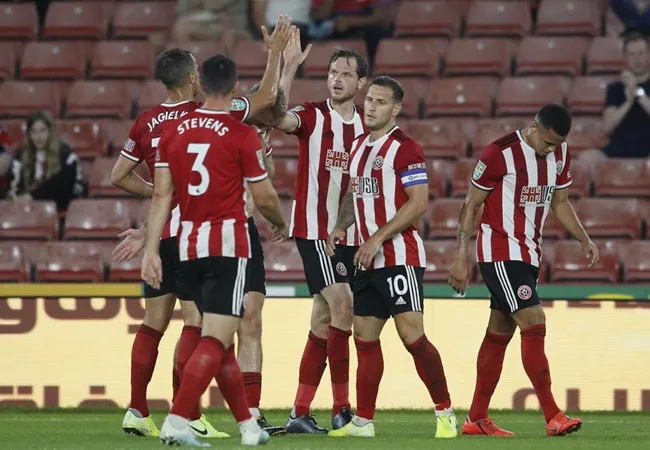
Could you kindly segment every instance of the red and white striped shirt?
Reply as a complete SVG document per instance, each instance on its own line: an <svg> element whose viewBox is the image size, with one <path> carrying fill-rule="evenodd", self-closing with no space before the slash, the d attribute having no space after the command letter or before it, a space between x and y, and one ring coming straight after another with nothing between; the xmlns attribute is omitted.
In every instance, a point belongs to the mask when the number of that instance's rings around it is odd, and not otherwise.
<svg viewBox="0 0 650 450"><path fill-rule="evenodd" d="M570 156L566 142L557 147L555 151L544 158L537 156L533 148L526 144L518 130L500 138L483 150L472 176L471 182L477 188L491 192L486 199L477 241L477 254L479 262L522 261L537 267L540 263L543 226L550 208L551 201L555 190L567 188L572 184L570 169Z"/></svg>
<svg viewBox="0 0 650 450"><path fill-rule="evenodd" d="M316 103L305 103L290 110L297 116L299 124L294 133L298 136L300 149L299 154L297 180L290 227L290 236L309 240L326 240L336 224L340 205L349 183L349 157L352 144L355 139L366 131L361 114L355 110L352 120L346 121L332 108L329 100ZM348 231L346 241L340 241L342 245L355 246L359 245L359 237L352 225Z"/></svg>
<svg viewBox="0 0 650 450"><path fill-rule="evenodd" d="M404 132L395 126L390 132L376 141L371 143L370 134L364 134L353 144L350 173L354 199L356 224L362 239L367 240L380 228L390 221L406 203L408 199L405 189L412 186L428 183L424 154L419 145ZM373 261L373 268L379 268L402 265L417 267L426 267L426 257L423 242L415 227L411 225L407 229L385 241Z"/></svg>
<svg viewBox="0 0 650 450"><path fill-rule="evenodd" d="M250 258L250 243L247 223L245 182L258 182L267 178L263 159L264 153L259 136L253 128L244 124L224 111L197 109L164 130L158 148L156 168L166 168L170 170L180 208L179 257L182 262L207 257L227 257Z"/></svg>

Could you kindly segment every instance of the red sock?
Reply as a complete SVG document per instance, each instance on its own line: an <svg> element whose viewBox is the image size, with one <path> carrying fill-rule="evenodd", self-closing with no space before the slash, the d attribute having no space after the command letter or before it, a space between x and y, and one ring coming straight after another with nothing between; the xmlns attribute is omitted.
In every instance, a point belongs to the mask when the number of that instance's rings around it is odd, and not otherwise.
<svg viewBox="0 0 650 450"><path fill-rule="evenodd" d="M318 337L310 331L301 361L299 373L299 385L294 404L296 417L304 416L309 413L311 404L315 396L319 384L326 367L327 353L327 340Z"/></svg>
<svg viewBox="0 0 650 450"><path fill-rule="evenodd" d="M244 386L247 403L249 408L259 408L260 403L261 393L262 376L260 372L244 372L242 373L244 384Z"/></svg>
<svg viewBox="0 0 650 450"><path fill-rule="evenodd" d="M468 414L470 421L474 422L488 417L488 407L501 375L506 349L512 337L511 335L504 335L487 332L485 336L479 351L477 359L477 377L474 395L470 409Z"/></svg>
<svg viewBox="0 0 650 450"><path fill-rule="evenodd" d="M221 369L222 359L224 359L226 352L222 342L210 336L204 336L200 341L197 347L186 364L181 377L181 386L170 413L189 419L196 404L198 404L201 397L208 387L212 379L215 378Z"/></svg>
<svg viewBox="0 0 650 450"><path fill-rule="evenodd" d="M176 369L179 375L179 385L180 387L181 376L188 360L198 345L201 338L201 327L187 326L187 325L183 327L178 347L176 363ZM196 420L200 418L201 414L200 405L200 400L194 407L190 416L190 420ZM175 394L172 401L174 401L176 394Z"/></svg>
<svg viewBox="0 0 650 450"><path fill-rule="evenodd" d="M356 388L357 386L357 416L369 420L373 420L376 406L376 401L378 394L379 385L383 374L384 366L383 356L380 341L365 342L355 339L355 344L357 351L358 363Z"/></svg>
<svg viewBox="0 0 650 450"><path fill-rule="evenodd" d="M240 423L251 418L249 410L249 406L246 400L244 382L237 360L235 353L234 346L231 346L226 352L222 362L221 369L216 378L217 383L224 399L228 404L233 415L237 423Z"/></svg>
<svg viewBox="0 0 650 450"><path fill-rule="evenodd" d="M428 390L437 410L442 410L450 407L451 403L450 396L447 387L446 379L441 358L438 351L433 344L428 341L426 335L422 335L418 340L406 347L413 357L418 375L424 383Z"/></svg>
<svg viewBox="0 0 650 450"><path fill-rule="evenodd" d="M349 395L349 339L351 335L351 331L346 331L330 326L329 327L327 346L327 356L329 362L333 396L333 402L332 415L339 414L343 408L350 408Z"/></svg>
<svg viewBox="0 0 650 450"><path fill-rule="evenodd" d="M129 407L138 411L145 417L149 416L149 411L146 398L147 394L147 387L152 377L158 354L158 345L164 333L142 324L136 334L132 348L131 359L131 398Z"/></svg>
<svg viewBox="0 0 650 450"><path fill-rule="evenodd" d="M522 360L524 368L535 389L539 402L547 423L557 414L560 410L555 401L551 391L551 380L549 366L547 358L545 354L544 346L546 331L546 326L543 324L533 326L521 331L521 344Z"/></svg>
<svg viewBox="0 0 650 450"><path fill-rule="evenodd" d="M175 399L180 388L180 374L177 367L175 361L174 364L172 374L172 385L173 389L172 404Z"/></svg>

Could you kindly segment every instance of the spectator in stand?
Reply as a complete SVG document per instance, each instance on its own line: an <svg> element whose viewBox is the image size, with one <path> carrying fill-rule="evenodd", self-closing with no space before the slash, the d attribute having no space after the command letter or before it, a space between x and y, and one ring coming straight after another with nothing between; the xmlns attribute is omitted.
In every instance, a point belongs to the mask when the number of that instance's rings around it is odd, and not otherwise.
<svg viewBox="0 0 650 450"><path fill-rule="evenodd" d="M392 36L393 18L396 14L397 1L389 0L312 0L312 6L311 17L314 23L309 30L309 37L316 39L365 39L367 45L369 58L373 62L377 47L381 39Z"/></svg>
<svg viewBox="0 0 650 450"><path fill-rule="evenodd" d="M646 37L641 34L636 33L625 36L623 46L628 68L621 73L621 79L607 85L603 123L605 131L610 137L610 142L603 151L608 157L625 158L644 158L650 156L650 97L650 45Z"/></svg>
<svg viewBox="0 0 650 450"><path fill-rule="evenodd" d="M26 122L26 130L25 143L12 161L12 167L9 176L9 198L16 200L51 200L55 201L59 210L65 210L73 198L83 195L86 191L81 165L78 157L67 144L58 139L54 123L51 117L45 112L37 112L29 116Z"/></svg>
<svg viewBox="0 0 650 450"><path fill-rule="evenodd" d="M308 40L308 28L311 23L310 14L311 4L311 0L252 0L252 15L254 24L256 29L260 30L262 26L266 26L270 33L275 26L278 17L282 14L287 14L291 19L292 24L300 29L301 43L302 48L306 47Z"/></svg>
<svg viewBox="0 0 650 450"><path fill-rule="evenodd" d="M625 33L635 32L639 32L646 35L650 34L650 0L612 0L611 5L614 12L625 26Z"/></svg>

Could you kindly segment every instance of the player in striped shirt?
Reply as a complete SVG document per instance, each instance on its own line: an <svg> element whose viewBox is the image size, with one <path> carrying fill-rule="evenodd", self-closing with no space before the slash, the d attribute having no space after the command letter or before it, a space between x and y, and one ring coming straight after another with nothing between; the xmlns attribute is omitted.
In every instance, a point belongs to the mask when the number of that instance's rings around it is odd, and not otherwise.
<svg viewBox="0 0 650 450"><path fill-rule="evenodd" d="M344 237L346 228L355 221L363 242L353 259L359 264L354 284L354 333L358 359L357 380L357 415L342 429L330 431L330 436L339 437L353 436L374 437L375 431L373 422L378 391L383 372L383 358L379 338L388 318L393 317L397 331L403 343L413 358L417 371L428 390L435 407L437 438L453 438L457 436L457 426L439 352L426 336L423 323L423 278L426 262L424 246L414 224L425 211L428 203L428 182L424 155L419 145L396 126L395 120L400 112L404 91L398 82L388 76L379 76L371 84L364 102L365 120L370 132L360 137L353 143L350 167L351 183L343 201L336 226L327 243L328 253L333 254L336 242Z"/></svg>
<svg viewBox="0 0 650 450"><path fill-rule="evenodd" d="M349 400L349 340L352 322L352 295L349 284L355 270L352 259L359 239L352 226L332 257L326 254L326 239L336 223L339 206L349 179L349 153L353 140L364 132L362 116L354 106L354 97L366 82L367 64L363 57L354 51L337 49L330 59L327 83L330 96L327 100L314 103L308 102L294 108L280 119L275 128L298 136L300 147L297 184L289 233L295 240L303 262L307 284L314 299L310 331L300 365L299 384L293 409L285 428L290 433L326 434L327 430L317 425L310 413L310 408L328 360L333 392L332 427L336 429L348 423L352 416Z"/></svg>
<svg viewBox="0 0 650 450"><path fill-rule="evenodd" d="M543 226L550 209L562 224L581 244L586 257L594 264L599 260L598 250L583 228L569 201L568 188L571 184L570 157L566 141L571 127L571 114L562 105L547 105L540 109L532 123L527 127L498 139L483 150L472 177L470 188L460 214L457 253L449 275L449 283L455 291L463 294L469 285L468 248L478 209L484 204L477 244L479 268L491 295L491 311L486 334L478 354L476 387L469 415L463 427L463 434L511 437L514 433L497 427L488 416L489 403L500 377L506 348L517 328L521 329L521 349L523 366L533 385L547 424L546 428L548 436L561 436L578 430L583 422L567 416L559 409L552 394L549 366L544 347L547 321L537 292Z"/></svg>

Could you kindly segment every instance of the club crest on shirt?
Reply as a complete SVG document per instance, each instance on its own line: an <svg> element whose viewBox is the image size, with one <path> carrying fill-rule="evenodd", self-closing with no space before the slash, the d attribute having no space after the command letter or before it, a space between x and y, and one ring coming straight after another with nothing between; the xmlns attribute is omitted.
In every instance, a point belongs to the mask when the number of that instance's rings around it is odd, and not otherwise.
<svg viewBox="0 0 650 450"><path fill-rule="evenodd" d="M564 162L562 161L558 161L557 164L557 175L559 176L561 173L564 167Z"/></svg>
<svg viewBox="0 0 650 450"><path fill-rule="evenodd" d="M382 168L384 160L382 156L378 156L374 159L373 164L373 168L374 170L378 170Z"/></svg>
<svg viewBox="0 0 650 450"><path fill-rule="evenodd" d="M231 102L229 109L231 111L242 111L246 109L246 103L244 100L238 99L233 99Z"/></svg>
<svg viewBox="0 0 650 450"><path fill-rule="evenodd" d="M517 293L518 297L522 300L528 300L531 298L532 294L532 290L529 286L525 285L523 285L518 288Z"/></svg>
<svg viewBox="0 0 650 450"><path fill-rule="evenodd" d="M475 180L479 180L483 174L487 167L483 162L479 160L474 170L472 177Z"/></svg>
<svg viewBox="0 0 650 450"><path fill-rule="evenodd" d="M343 262L338 262L336 266L336 271L342 276L347 276L347 270Z"/></svg>
<svg viewBox="0 0 650 450"><path fill-rule="evenodd" d="M264 155L263 150L258 150L256 153L259 165L261 169L265 170L264 159Z"/></svg>

